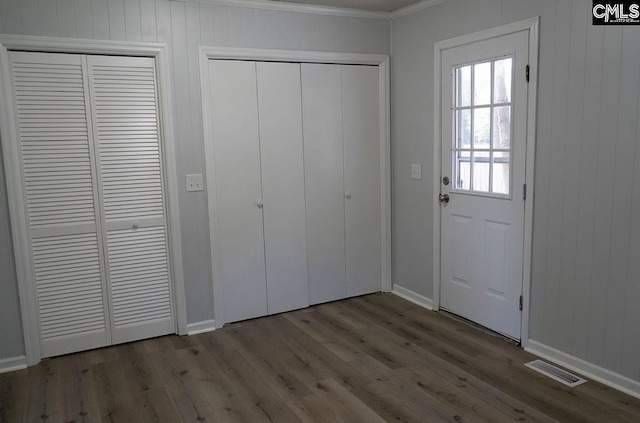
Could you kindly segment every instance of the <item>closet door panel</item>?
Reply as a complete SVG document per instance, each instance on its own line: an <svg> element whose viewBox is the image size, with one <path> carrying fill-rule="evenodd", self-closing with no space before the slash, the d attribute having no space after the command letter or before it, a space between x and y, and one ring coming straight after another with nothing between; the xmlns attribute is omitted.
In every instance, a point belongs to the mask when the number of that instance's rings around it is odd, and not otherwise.
<svg viewBox="0 0 640 423"><path fill-rule="evenodd" d="M304 175L300 70L300 64L257 62L257 77L260 144L262 175L264 228L267 288L268 313L273 314L309 306L308 294Z"/></svg>
<svg viewBox="0 0 640 423"><path fill-rule="evenodd" d="M119 343L172 333L175 331L172 315L171 293L165 229L162 225L137 228L137 230L128 229L112 230L108 231L107 242L109 254L109 263L114 331L114 343Z"/></svg>
<svg viewBox="0 0 640 423"><path fill-rule="evenodd" d="M154 60L150 58L87 56L95 137L97 144L99 171L98 186L102 194L101 198L104 218L103 229L106 236L107 266L107 282L110 290L113 343L121 343L175 332L166 228L163 182L163 169L158 125L157 86Z"/></svg>
<svg viewBox="0 0 640 423"><path fill-rule="evenodd" d="M32 264L41 338L41 351L43 358L107 345L110 341L101 241L97 228L99 214L88 106L85 100L88 91L82 56L55 54L11 52L12 74L22 162L23 185L28 217Z"/></svg>
<svg viewBox="0 0 640 423"><path fill-rule="evenodd" d="M302 92L304 144L307 236L309 287L310 304L315 304L344 298L346 294L345 269L344 199L343 180L343 164L341 67L337 65L315 64L302 64Z"/></svg>
<svg viewBox="0 0 640 423"><path fill-rule="evenodd" d="M209 70L215 170L217 214L217 226L211 229L217 232L218 245L217 249L219 266L218 275L222 293L223 321L230 322L266 315L267 309L263 224L261 204L262 199L258 118L257 110L256 67L254 62L214 60L209 62Z"/></svg>
<svg viewBox="0 0 640 423"><path fill-rule="evenodd" d="M381 230L380 155L379 86L378 67L368 66L342 66L343 120L345 193L347 193L345 203L346 258L347 297L381 291Z"/></svg>

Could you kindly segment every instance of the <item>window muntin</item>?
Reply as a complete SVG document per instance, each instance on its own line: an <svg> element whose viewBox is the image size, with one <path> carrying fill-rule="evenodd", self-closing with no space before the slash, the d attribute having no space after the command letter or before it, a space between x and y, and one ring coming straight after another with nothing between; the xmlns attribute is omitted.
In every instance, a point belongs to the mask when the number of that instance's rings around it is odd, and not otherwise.
<svg viewBox="0 0 640 423"><path fill-rule="evenodd" d="M453 191L503 197L511 197L512 164L511 166L513 124L512 120L513 96L513 56L509 56L485 61L454 67L454 83L453 132L454 138L452 143Z"/></svg>

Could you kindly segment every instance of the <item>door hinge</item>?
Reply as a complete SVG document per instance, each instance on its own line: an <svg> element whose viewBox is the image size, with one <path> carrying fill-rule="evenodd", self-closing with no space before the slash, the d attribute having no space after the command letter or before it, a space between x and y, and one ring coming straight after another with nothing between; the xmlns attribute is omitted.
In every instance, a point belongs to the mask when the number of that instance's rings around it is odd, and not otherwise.
<svg viewBox="0 0 640 423"><path fill-rule="evenodd" d="M523 184L523 200L526 200L527 194L527 188L526 184L527 183Z"/></svg>
<svg viewBox="0 0 640 423"><path fill-rule="evenodd" d="M526 82L529 82L530 78L530 66L528 65L526 65Z"/></svg>
<svg viewBox="0 0 640 423"><path fill-rule="evenodd" d="M519 300L519 310L522 311L523 309L523 295L520 295Z"/></svg>

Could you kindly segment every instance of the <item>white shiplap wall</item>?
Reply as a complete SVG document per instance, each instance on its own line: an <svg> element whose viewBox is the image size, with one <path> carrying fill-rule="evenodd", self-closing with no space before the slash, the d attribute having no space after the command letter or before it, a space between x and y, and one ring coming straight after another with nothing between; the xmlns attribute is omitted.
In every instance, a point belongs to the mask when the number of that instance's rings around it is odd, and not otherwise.
<svg viewBox="0 0 640 423"><path fill-rule="evenodd" d="M591 2L580 0L450 0L445 3L393 21L392 137L393 159L393 279L395 283L427 297L432 297L432 184L433 42L540 15L540 53L532 274L531 339L640 382L640 203L640 32L637 27L598 27L591 24ZM410 180L410 164L422 162L424 179L420 181Z"/></svg>
<svg viewBox="0 0 640 423"><path fill-rule="evenodd" d="M386 20L367 19L222 6L204 3L156 0L0 0L0 33L93 39L156 42L166 43L172 52L173 74L172 84L177 147L177 167L179 175L205 172L198 57L198 46L203 45L371 53L389 53L390 23ZM188 319L190 323L213 319L213 304L209 252L207 201L205 193L187 193L182 191L179 198L182 227L183 253ZM22 341L10 242L4 192L0 190L0 273L4 276L0 285L0 305L9 304L0 311L0 359L20 355Z"/></svg>

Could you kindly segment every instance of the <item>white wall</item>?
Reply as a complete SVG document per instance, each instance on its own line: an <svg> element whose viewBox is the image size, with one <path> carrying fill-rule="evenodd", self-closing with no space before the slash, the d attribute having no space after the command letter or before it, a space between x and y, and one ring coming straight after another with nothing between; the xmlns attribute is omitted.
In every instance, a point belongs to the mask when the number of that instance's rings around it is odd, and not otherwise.
<svg viewBox="0 0 640 423"><path fill-rule="evenodd" d="M591 25L591 2L582 0L450 0L445 3L396 20L392 23L392 99L393 103L392 146L394 174L393 185L393 279L395 283L427 297L432 297L432 199L437 193L432 193L433 75L433 42L540 15L540 53L532 276L531 321L531 338L544 344L640 382L640 192L640 30L636 27L601 27ZM410 163L423 163L423 180L410 180Z"/></svg>
<svg viewBox="0 0 640 423"><path fill-rule="evenodd" d="M93 39L159 42L170 45L173 62L173 92L177 150L177 167L179 175L205 172L198 57L198 46L203 45L389 54L389 22L385 20L364 19L220 6L203 3L160 0L0 0L0 33ZM213 319L213 306L206 194L180 192L180 207L188 322L193 323ZM0 341L0 359L22 354L22 343L12 253L7 230L6 193L0 189Z"/></svg>

